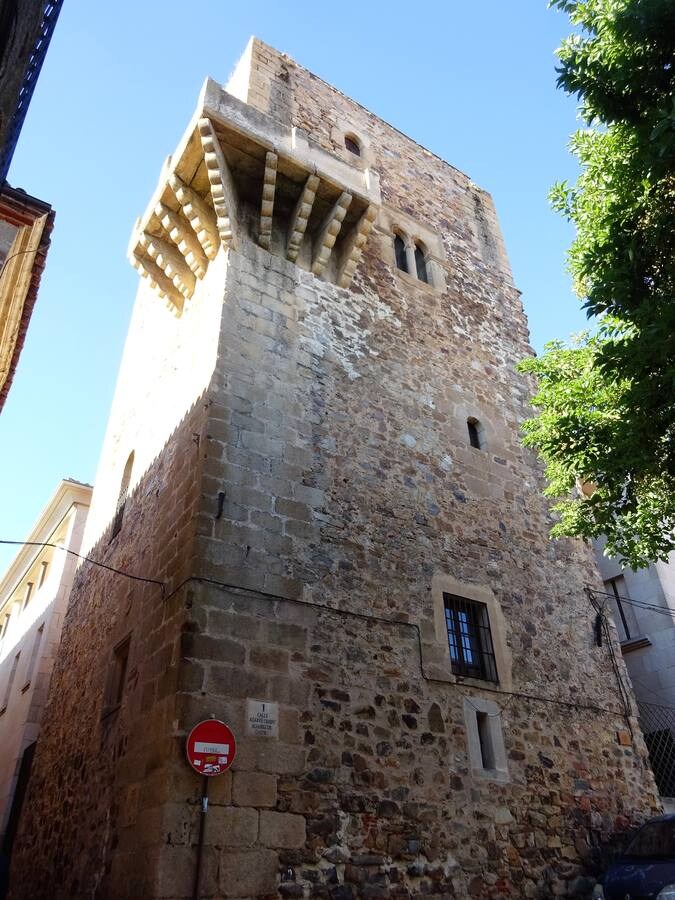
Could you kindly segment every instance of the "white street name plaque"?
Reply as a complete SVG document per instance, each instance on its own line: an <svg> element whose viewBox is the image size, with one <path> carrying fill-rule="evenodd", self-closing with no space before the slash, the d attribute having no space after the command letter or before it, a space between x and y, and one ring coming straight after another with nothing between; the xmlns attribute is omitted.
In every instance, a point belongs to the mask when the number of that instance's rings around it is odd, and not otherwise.
<svg viewBox="0 0 675 900"><path fill-rule="evenodd" d="M247 702L246 733L251 736L270 737L278 737L279 729L279 724L278 703L248 699Z"/></svg>

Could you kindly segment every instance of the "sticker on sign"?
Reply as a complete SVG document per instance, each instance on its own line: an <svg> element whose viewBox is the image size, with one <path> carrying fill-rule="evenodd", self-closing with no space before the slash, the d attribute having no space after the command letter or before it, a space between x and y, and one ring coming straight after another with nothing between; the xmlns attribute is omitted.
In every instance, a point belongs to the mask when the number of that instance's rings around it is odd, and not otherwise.
<svg viewBox="0 0 675 900"><path fill-rule="evenodd" d="M236 743L234 734L226 724L216 719L210 719L199 723L194 727L187 738L186 747L186 754L189 763L198 773L209 776L214 776L222 774L232 765L236 752Z"/></svg>
<svg viewBox="0 0 675 900"><path fill-rule="evenodd" d="M200 742L196 741L194 745L194 753L213 754L220 754L229 755L230 749L230 745L228 744L210 743Z"/></svg>
<svg viewBox="0 0 675 900"><path fill-rule="evenodd" d="M279 729L279 720L278 703L274 702L247 699L247 718L246 731L248 735L263 737L278 737Z"/></svg>

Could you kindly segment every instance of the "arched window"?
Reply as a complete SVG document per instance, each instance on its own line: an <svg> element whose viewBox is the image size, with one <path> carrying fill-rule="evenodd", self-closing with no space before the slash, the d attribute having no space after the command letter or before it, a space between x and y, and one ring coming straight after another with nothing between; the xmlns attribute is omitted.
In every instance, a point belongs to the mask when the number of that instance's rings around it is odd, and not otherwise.
<svg viewBox="0 0 675 900"><path fill-rule="evenodd" d="M361 147L359 142L357 138L353 135L346 134L344 140L345 146L348 151L357 156L361 156Z"/></svg>
<svg viewBox="0 0 675 900"><path fill-rule="evenodd" d="M416 242L414 252L417 276L420 281L427 283L429 282L424 248L420 243Z"/></svg>
<svg viewBox="0 0 675 900"><path fill-rule="evenodd" d="M396 234L394 240L394 245L396 264L397 268L402 271L407 273L408 271L407 257L405 243L402 237L398 234Z"/></svg>
<svg viewBox="0 0 675 900"><path fill-rule="evenodd" d="M467 425L470 444L473 448L482 449L484 445L483 436L483 431L482 427L477 419L473 417L469 417L467 420Z"/></svg>
<svg viewBox="0 0 675 900"><path fill-rule="evenodd" d="M118 534L122 527L126 501L134 462L134 453L132 450L126 462L121 482L111 536L111 540Z"/></svg>

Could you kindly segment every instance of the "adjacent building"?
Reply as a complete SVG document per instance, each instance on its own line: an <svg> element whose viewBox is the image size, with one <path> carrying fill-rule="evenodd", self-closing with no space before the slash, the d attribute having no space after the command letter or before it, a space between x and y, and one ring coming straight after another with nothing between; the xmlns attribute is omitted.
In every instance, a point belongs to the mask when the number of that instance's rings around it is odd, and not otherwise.
<svg viewBox="0 0 675 900"><path fill-rule="evenodd" d="M159 183L131 236L129 258L141 276L82 547L89 558L76 573L12 867L13 900L109 898L210 898L586 897L595 854L611 837L660 808L616 640L599 642L587 585L601 589L591 551L578 541L548 541L550 519L536 458L518 440L532 386L514 367L529 350L527 326L490 197L463 174L277 50L253 39L226 88L208 79L184 135L162 169ZM215 715L237 734L233 769L211 782L205 835L199 829L202 781L185 760L185 737L196 723ZM263 703L269 727L258 728Z"/></svg>
<svg viewBox="0 0 675 900"><path fill-rule="evenodd" d="M658 562L638 571L623 568L618 560L603 555L604 541L598 541L595 548L597 561L604 584L603 600L610 609L640 712L640 720L658 787L666 807L675 809L675 567L672 562Z"/></svg>
<svg viewBox="0 0 675 900"><path fill-rule="evenodd" d="M23 345L45 263L55 214L49 205L20 189L12 188L6 180L13 155L62 4L61 0L22 0L22 2L5 2L0 7L0 411L4 404Z"/></svg>
<svg viewBox="0 0 675 900"><path fill-rule="evenodd" d="M49 246L55 214L49 205L5 183L0 189L0 411L3 406L7 396L24 342L28 326L36 300Z"/></svg>
<svg viewBox="0 0 675 900"><path fill-rule="evenodd" d="M0 582L0 844L4 856L10 856L17 828L36 744L45 710L51 673L59 645L64 616L76 566L92 490L90 486L68 479L61 482Z"/></svg>

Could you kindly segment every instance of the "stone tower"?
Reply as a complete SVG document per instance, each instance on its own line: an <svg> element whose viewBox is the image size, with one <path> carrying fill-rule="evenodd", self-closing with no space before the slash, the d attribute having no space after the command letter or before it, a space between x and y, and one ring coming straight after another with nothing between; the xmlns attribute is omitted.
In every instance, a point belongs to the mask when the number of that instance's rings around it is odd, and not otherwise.
<svg viewBox="0 0 675 900"><path fill-rule="evenodd" d="M207 80L192 119L133 232L128 255L142 276L89 515L84 551L108 567L82 564L72 594L12 873L12 898L183 898L192 897L201 783L185 761L185 735L196 722L213 715L229 723L239 738L233 770L211 783L201 896L211 898L584 897L584 868L597 843L656 807L654 788L612 640L597 647L595 617L584 588L597 577L587 548L573 542L550 543L539 469L517 439L531 387L513 367L529 351L526 324L489 197L461 173L282 54L253 39L226 89ZM247 719L251 699L278 705L278 735L251 735Z"/></svg>

